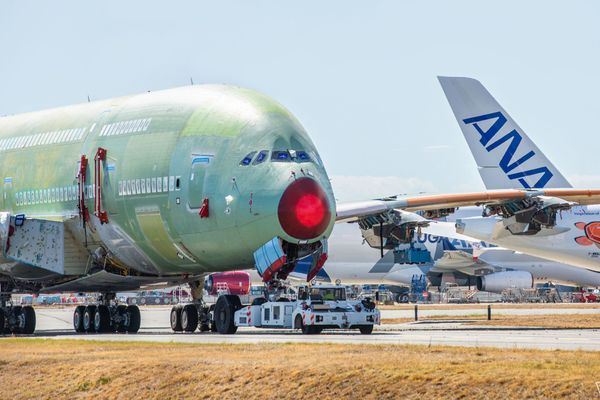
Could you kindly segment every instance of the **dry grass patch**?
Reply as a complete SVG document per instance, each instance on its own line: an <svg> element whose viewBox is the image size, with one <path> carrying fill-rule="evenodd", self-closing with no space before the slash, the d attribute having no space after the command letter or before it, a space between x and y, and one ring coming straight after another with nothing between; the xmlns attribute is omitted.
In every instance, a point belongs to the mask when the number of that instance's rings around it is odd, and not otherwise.
<svg viewBox="0 0 600 400"><path fill-rule="evenodd" d="M418 320L421 322L428 321L463 321L475 325L518 327L535 327L561 329L600 329L600 314L573 314L525 315L496 315L492 314L492 320L488 321L486 315L476 314L470 315L451 316L445 315L437 315L422 317ZM414 318L382 318L382 325L400 324L414 322Z"/></svg>
<svg viewBox="0 0 600 400"><path fill-rule="evenodd" d="M425 396L437 398L590 398L597 395L595 382L600 379L600 352L519 350L444 347L311 344L207 345L57 341L7 339L0 341L0 399L59 398L86 398L119 399L142 398L169 399L173 398L266 399L277 398L372 399L421 398Z"/></svg>
<svg viewBox="0 0 600 400"><path fill-rule="evenodd" d="M539 315L517 316L501 315L493 316L491 321L484 320L474 322L474 324L492 326L505 326L528 327L537 327L563 329L565 328L580 329L600 329L600 315L596 314L574 314L560 315L555 314L551 315Z"/></svg>
<svg viewBox="0 0 600 400"><path fill-rule="evenodd" d="M600 303L516 303L491 303L492 309L560 309L565 308L600 309ZM477 309L486 310L488 304L482 303L456 304L418 304L419 310L436 309ZM415 305L416 304L396 304L394 305L378 305L378 308L382 310L413 310Z"/></svg>

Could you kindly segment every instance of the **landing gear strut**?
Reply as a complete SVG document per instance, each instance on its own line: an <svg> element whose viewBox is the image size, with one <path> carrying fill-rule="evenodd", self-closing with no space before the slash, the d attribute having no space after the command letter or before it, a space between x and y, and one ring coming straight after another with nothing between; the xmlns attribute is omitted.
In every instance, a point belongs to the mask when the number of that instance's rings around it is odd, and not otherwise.
<svg viewBox="0 0 600 400"><path fill-rule="evenodd" d="M135 305L115 305L115 293L104 293L99 299L99 303L85 306L77 306L73 315L73 327L77 333L107 333L111 332L128 333L137 333L140 327L141 321L140 309Z"/></svg>
<svg viewBox="0 0 600 400"><path fill-rule="evenodd" d="M34 334L36 323L36 316L34 308L31 306L23 306L13 305L11 302L11 294L8 286L0 284L0 335L5 334Z"/></svg>

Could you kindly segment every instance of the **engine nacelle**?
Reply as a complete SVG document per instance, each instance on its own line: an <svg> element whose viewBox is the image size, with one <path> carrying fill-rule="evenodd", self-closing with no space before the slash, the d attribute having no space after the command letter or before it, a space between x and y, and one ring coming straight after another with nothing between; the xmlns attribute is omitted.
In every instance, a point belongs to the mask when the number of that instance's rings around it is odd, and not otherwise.
<svg viewBox="0 0 600 400"><path fill-rule="evenodd" d="M508 288L525 289L529 289L533 287L534 283L533 277L530 272L522 271L507 271L503 272L499 272L477 277L477 290L499 293Z"/></svg>
<svg viewBox="0 0 600 400"><path fill-rule="evenodd" d="M502 217L504 225L509 232L514 235L535 235L543 229L551 229L555 228L557 214L562 210L566 210L572 207L573 203L565 201L559 198L543 196L535 196L518 201L514 201L497 205L488 205L485 210L485 216L498 215Z"/></svg>
<svg viewBox="0 0 600 400"><path fill-rule="evenodd" d="M370 247L374 248L393 249L400 244L410 244L413 240L415 236L415 231L421 227L428 226L429 221L417 214L400 210L392 210L392 211L373 216L361 218L358 222L363 237Z"/></svg>
<svg viewBox="0 0 600 400"><path fill-rule="evenodd" d="M212 273L206 277L204 287L208 294L213 296L221 294L246 295L249 293L251 282L250 273L243 271L229 271L225 272Z"/></svg>

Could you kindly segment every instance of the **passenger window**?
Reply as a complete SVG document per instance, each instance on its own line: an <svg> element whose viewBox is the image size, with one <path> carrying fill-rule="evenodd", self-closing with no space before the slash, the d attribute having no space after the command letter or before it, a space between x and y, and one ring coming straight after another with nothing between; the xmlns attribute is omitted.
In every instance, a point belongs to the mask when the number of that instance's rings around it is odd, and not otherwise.
<svg viewBox="0 0 600 400"><path fill-rule="evenodd" d="M292 160L288 151L273 151L272 153L271 160L275 162L289 162Z"/></svg>
<svg viewBox="0 0 600 400"><path fill-rule="evenodd" d="M242 160L239 165L242 166L247 166L251 164L252 159L256 153L256 151L254 151L245 156Z"/></svg>
<svg viewBox="0 0 600 400"><path fill-rule="evenodd" d="M259 164L263 162L267 159L269 153L270 152L266 150L262 150L258 155L255 160L254 159L253 165Z"/></svg>

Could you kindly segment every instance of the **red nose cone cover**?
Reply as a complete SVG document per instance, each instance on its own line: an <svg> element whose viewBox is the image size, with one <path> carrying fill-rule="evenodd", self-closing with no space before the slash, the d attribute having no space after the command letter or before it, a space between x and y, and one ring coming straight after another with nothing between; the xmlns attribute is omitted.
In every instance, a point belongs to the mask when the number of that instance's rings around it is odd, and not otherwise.
<svg viewBox="0 0 600 400"><path fill-rule="evenodd" d="M286 233L295 238L303 240L315 238L321 235L326 229L329 223L331 216L330 206L325 193L318 183L312 179L308 178L300 178L295 181L285 190L279 204L278 211L279 222Z"/></svg>

